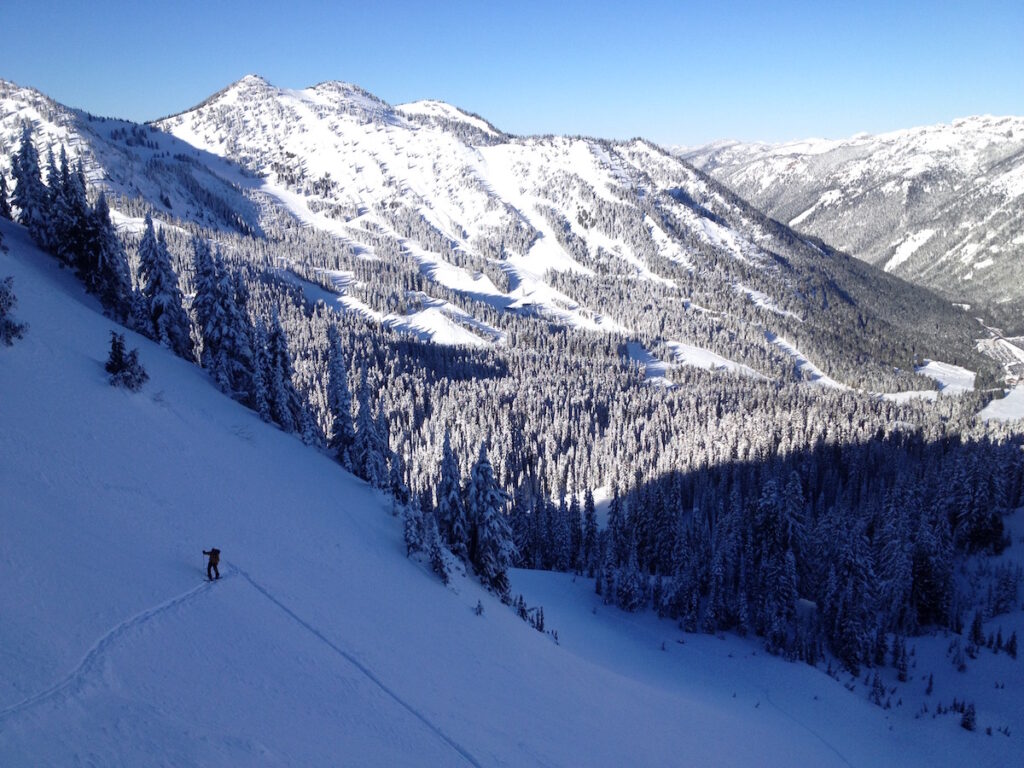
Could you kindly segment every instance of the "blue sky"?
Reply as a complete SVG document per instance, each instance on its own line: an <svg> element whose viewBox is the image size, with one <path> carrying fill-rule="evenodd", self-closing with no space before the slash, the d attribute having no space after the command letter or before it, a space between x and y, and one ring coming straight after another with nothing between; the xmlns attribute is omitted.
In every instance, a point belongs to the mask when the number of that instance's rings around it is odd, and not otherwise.
<svg viewBox="0 0 1024 768"><path fill-rule="evenodd" d="M144 121L185 109L248 73L259 73L278 86L300 88L326 80L353 81L391 103L436 97L480 114L508 132L584 134L618 139L641 135L666 144L697 144L721 138L774 141L819 136L834 138L946 121L970 114L1024 114L1024 2L875 2L680 2L641 0L625 3L561 1L339 2L224 0L162 2L19 0L0 4L0 77L39 89L63 103L98 113Z"/></svg>

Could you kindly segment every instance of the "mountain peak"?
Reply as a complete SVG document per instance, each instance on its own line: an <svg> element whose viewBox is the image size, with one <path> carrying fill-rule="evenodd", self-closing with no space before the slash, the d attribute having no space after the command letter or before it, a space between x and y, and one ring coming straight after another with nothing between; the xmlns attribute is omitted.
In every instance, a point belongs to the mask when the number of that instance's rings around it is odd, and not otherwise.
<svg viewBox="0 0 1024 768"><path fill-rule="evenodd" d="M269 86L271 85L268 80L261 75L250 73L238 80L234 85L239 86Z"/></svg>

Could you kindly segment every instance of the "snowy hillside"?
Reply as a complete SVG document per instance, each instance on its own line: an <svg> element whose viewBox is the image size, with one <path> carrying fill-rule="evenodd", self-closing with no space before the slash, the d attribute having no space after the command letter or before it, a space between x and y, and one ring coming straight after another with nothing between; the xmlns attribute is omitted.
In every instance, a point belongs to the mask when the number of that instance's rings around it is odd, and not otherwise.
<svg viewBox="0 0 1024 768"><path fill-rule="evenodd" d="M147 210L182 235L199 225L223 243L228 254L278 266L296 276L309 298L425 340L452 345L495 346L528 328L570 328L609 334L615 341L641 344L664 364L715 359L714 371L747 370L781 383L805 378L789 352L769 340L781 336L826 376L849 386L886 391L921 389L928 384L908 374L924 355L979 369L997 370L973 349L978 326L944 302L782 228L705 176L644 140L618 143L586 138L508 136L480 117L440 102L424 101L393 107L355 85L333 81L299 91L279 88L250 75L187 112L144 127L95 117L63 107L32 90L4 83L0 105L0 143L8 156L18 150L23 120L31 122L41 154L65 146L73 158L83 157L90 182L109 191L114 219L126 232L138 231ZM170 239L180 259L188 243ZM11 162L0 154L0 172Z"/></svg>
<svg viewBox="0 0 1024 768"><path fill-rule="evenodd" d="M939 290L955 300L983 306L1006 305L1018 313L1024 293L1024 274L1019 267L1024 250L1024 230L1019 216L1024 195L1024 117L981 117L963 118L947 125L937 125L872 136L863 134L843 141L812 140L775 145L722 142L695 150L683 150L681 154L775 218L890 272Z"/></svg>
<svg viewBox="0 0 1024 768"><path fill-rule="evenodd" d="M22 228L0 222L8 253L0 253L0 277L14 276L17 319L30 325L23 339L0 349L0 484L3 488L0 629L0 763L7 765L659 765L689 762L711 765L1010 765L1021 750L1020 664L986 652L981 674L958 676L943 657L947 639L921 639L918 671L935 664L936 701L971 692L982 728L1010 726L1011 736L966 732L954 716L914 717L923 695L905 690L902 703L890 711L869 703L861 681L849 690L821 670L763 655L758 641L681 634L671 623L588 604L592 583L565 575L516 572L512 588L544 606L548 625L560 638L538 633L472 582L458 576L447 589L423 566L405 558L400 528L385 499L320 454L218 393L201 371L131 332L126 335L152 378L138 395L111 388L102 369L112 326L66 271L30 245ZM202 548L221 547L223 580L204 582ZM1019 611L1002 618L1001 631L1024 630Z"/></svg>
<svg viewBox="0 0 1024 768"><path fill-rule="evenodd" d="M259 211L242 190L253 182L214 155L205 154L150 127L116 119L99 117L60 105L37 91L0 80L0 172L10 176L12 157L18 148L23 124L29 124L43 159L51 151L58 156L63 146L73 161L82 160L87 182L106 191L121 225L136 228L144 212L138 203L143 200L159 214L171 216L217 230L222 229L245 233L259 233Z"/></svg>

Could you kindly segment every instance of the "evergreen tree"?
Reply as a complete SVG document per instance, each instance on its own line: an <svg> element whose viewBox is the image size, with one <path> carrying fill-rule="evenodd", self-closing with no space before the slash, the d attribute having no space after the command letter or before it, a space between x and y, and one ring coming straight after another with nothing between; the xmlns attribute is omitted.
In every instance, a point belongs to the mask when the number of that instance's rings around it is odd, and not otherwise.
<svg viewBox="0 0 1024 768"><path fill-rule="evenodd" d="M341 464L351 470L351 458L349 453L355 441L355 428L352 417L351 399L340 336L335 325L331 323L328 328L327 402L330 419L326 437L328 447L335 455Z"/></svg>
<svg viewBox="0 0 1024 768"><path fill-rule="evenodd" d="M138 250L141 317L137 318L138 327L143 333L181 357L188 357L190 346L189 322L183 306L183 301L176 274L173 270L163 231L155 235L151 217L147 213L144 233Z"/></svg>
<svg viewBox="0 0 1024 768"><path fill-rule="evenodd" d="M432 570L437 574L443 584L447 585L450 579L447 563L444 555L438 530L436 518L431 510L423 515L424 539L424 546L430 560Z"/></svg>
<svg viewBox="0 0 1024 768"><path fill-rule="evenodd" d="M79 272L87 290L97 295L101 303L115 320L123 322L130 318L132 299L131 282L127 256L113 226L105 193L101 192L88 218L86 244L78 260Z"/></svg>
<svg viewBox="0 0 1024 768"><path fill-rule="evenodd" d="M482 440L477 460L471 470L467 493L467 510L470 526L470 560L483 582L504 596L508 590L507 570L511 567L515 555L511 532L504 511L509 500L508 494L498 486L487 454L486 445Z"/></svg>
<svg viewBox="0 0 1024 768"><path fill-rule="evenodd" d="M49 214L49 248L64 264L74 267L82 279L87 275L90 267L88 249L91 244L92 212L87 200L83 170L80 163L75 169L69 167L66 151L62 145L60 156L60 167L55 186L51 186L50 193L52 202Z"/></svg>
<svg viewBox="0 0 1024 768"><path fill-rule="evenodd" d="M250 329L250 344L253 354L253 374L249 398L249 404L257 413L263 421L268 423L272 421L270 402L270 396L267 381L268 364L267 335L265 327L261 321L257 321Z"/></svg>
<svg viewBox="0 0 1024 768"><path fill-rule="evenodd" d="M617 566L625 562L628 557L628 550L629 544L627 534L627 526L617 482L613 482L612 489L612 496L609 506L607 527L609 536L609 545L613 564Z"/></svg>
<svg viewBox="0 0 1024 768"><path fill-rule="evenodd" d="M360 387L357 399L358 410L356 422L356 433L351 453L352 461L352 470L356 476L368 482L375 487L384 488L387 483L387 446L386 437L380 432L381 424L374 414L372 402L373 398L368 381L367 371L365 367L360 370Z"/></svg>
<svg viewBox="0 0 1024 768"><path fill-rule="evenodd" d="M635 540L628 547L627 562L618 569L616 584L615 601L617 606L627 611L633 612L643 607L647 599L643 576L638 565Z"/></svg>
<svg viewBox="0 0 1024 768"><path fill-rule="evenodd" d="M12 315L17 302L13 289L13 277L0 278L0 345L11 346L14 340L22 338L27 326L23 323L19 323L14 320Z"/></svg>
<svg viewBox="0 0 1024 768"><path fill-rule="evenodd" d="M589 577L593 577L598 560L597 541L598 533L595 504L592 491L587 487L584 496L584 513L582 551L583 566Z"/></svg>
<svg viewBox="0 0 1024 768"><path fill-rule="evenodd" d="M582 525L582 514L578 496L574 494L570 502L568 510L569 540L569 549L571 554L570 567L578 572L582 572L583 563L582 540L583 536Z"/></svg>
<svg viewBox="0 0 1024 768"><path fill-rule="evenodd" d="M111 330L111 347L105 369L110 375L110 385L123 387L132 391L138 391L150 377L138 361L138 350L134 349L126 353L124 336Z"/></svg>
<svg viewBox="0 0 1024 768"><path fill-rule="evenodd" d="M8 220L12 220L13 216L10 204L9 195L6 178L1 172L0 175L0 218Z"/></svg>
<svg viewBox="0 0 1024 768"><path fill-rule="evenodd" d="M208 241L197 234L192 239L193 262L195 294L191 306L196 325L194 352L195 359L202 367L208 370L220 389L225 392L230 391L229 368L227 362L224 338L227 334L227 320L225 316L226 296L221 295L222 278L218 273Z"/></svg>
<svg viewBox="0 0 1024 768"><path fill-rule="evenodd" d="M30 123L24 122L22 128L20 147L13 159L12 174L15 184L11 199L12 204L18 211L18 222L25 226L33 240L42 245L46 216L46 208L48 201L48 194L42 179L38 152L33 142Z"/></svg>
<svg viewBox="0 0 1024 768"><path fill-rule="evenodd" d="M405 465L400 452L392 452L390 457L387 487L395 502L401 505L405 505L409 503L410 497L410 492L405 479Z"/></svg>
<svg viewBox="0 0 1024 768"><path fill-rule="evenodd" d="M286 335L278 317L275 314L267 333L264 374L270 418L286 432L297 433L304 424L304 411L300 397L293 382L293 368Z"/></svg>
<svg viewBox="0 0 1024 768"><path fill-rule="evenodd" d="M961 727L969 731L974 731L976 728L976 712L975 705L972 703L966 705L963 710L961 721Z"/></svg>
<svg viewBox="0 0 1024 768"><path fill-rule="evenodd" d="M437 515L439 530L454 555L465 561L469 559L469 527L463 497L461 474L457 457L451 445L450 432L446 428L444 436L441 461L437 483Z"/></svg>
<svg viewBox="0 0 1024 768"><path fill-rule="evenodd" d="M422 551L426 546L423 538L424 528L423 512L418 504L406 504L402 506L403 532L407 557L415 552Z"/></svg>

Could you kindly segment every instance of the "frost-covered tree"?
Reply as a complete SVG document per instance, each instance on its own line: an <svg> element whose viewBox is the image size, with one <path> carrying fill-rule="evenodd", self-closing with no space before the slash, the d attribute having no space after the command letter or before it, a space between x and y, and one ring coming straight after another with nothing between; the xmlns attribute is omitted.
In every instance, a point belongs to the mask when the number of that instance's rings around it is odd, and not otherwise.
<svg viewBox="0 0 1024 768"><path fill-rule="evenodd" d="M384 488L387 484L387 445L386 438L381 432L381 424L374 413L373 400L366 369L362 368L360 372L360 385L357 399L358 411L356 419L356 433L351 452L352 470L356 476L368 482L375 487Z"/></svg>
<svg viewBox="0 0 1024 768"><path fill-rule="evenodd" d="M253 373L248 403L264 422L272 422L269 391L267 380L268 365L267 336L266 328L262 321L258 321L250 327L250 344L253 354Z"/></svg>
<svg viewBox="0 0 1024 768"><path fill-rule="evenodd" d="M27 327L24 323L16 322L13 317L13 311L17 304L17 300L13 290L13 277L8 276L0 280L0 345L11 346L14 340L21 339Z"/></svg>
<svg viewBox="0 0 1024 768"><path fill-rule="evenodd" d="M194 355L197 362L206 369L222 391L228 391L230 387L224 340L227 330L227 320L225 314L225 298L220 292L222 283L215 264L209 242L203 237L194 234L192 241L194 295L190 306L195 320L194 345Z"/></svg>
<svg viewBox="0 0 1024 768"><path fill-rule="evenodd" d="M485 444L481 442L478 457L471 470L466 496L466 504L470 530L469 558L483 582L501 594L506 594L508 589L507 571L511 567L515 554L511 531L507 521L505 511L509 496L496 482Z"/></svg>
<svg viewBox="0 0 1024 768"><path fill-rule="evenodd" d="M137 326L143 333L181 357L188 357L190 349L189 321L185 311L177 276L172 268L170 256L162 230L156 235L151 217L147 213L143 236L138 248L139 281L139 296Z"/></svg>
<svg viewBox="0 0 1024 768"><path fill-rule="evenodd" d="M446 428L443 441L441 462L436 483L437 505L437 516L440 533L454 555L468 562L470 536L467 515L463 497L462 479L458 460L451 443L450 431Z"/></svg>
<svg viewBox="0 0 1024 768"><path fill-rule="evenodd" d="M111 338L110 349L105 369L109 375L111 385L125 388L131 391L138 391L149 378L148 374L144 369L138 359L138 349L126 351L124 335L111 330Z"/></svg>
<svg viewBox="0 0 1024 768"><path fill-rule="evenodd" d="M402 506L403 536L406 547L406 553L407 557L424 549L424 515L418 503L416 504L406 504Z"/></svg>
<svg viewBox="0 0 1024 768"><path fill-rule="evenodd" d="M352 405L345 364L345 356L338 331L335 325L331 324L328 328L327 395L327 405L330 418L326 435L327 445L344 467L351 468L350 451L355 441L355 427L352 417Z"/></svg>
<svg viewBox="0 0 1024 768"><path fill-rule="evenodd" d="M263 374L266 389L270 418L286 432L300 432L305 422L302 402L293 382L293 368L286 334L278 317L274 316L267 333Z"/></svg>
<svg viewBox="0 0 1024 768"><path fill-rule="evenodd" d="M582 567L589 577L593 577L597 565L598 547L598 531L595 502L592 491L587 487L584 496L582 550Z"/></svg>
<svg viewBox="0 0 1024 768"><path fill-rule="evenodd" d="M13 216L11 208L6 178L1 172L0 174L0 218L7 220L12 220Z"/></svg>
<svg viewBox="0 0 1024 768"><path fill-rule="evenodd" d="M70 167L66 151L62 144L60 155L60 166L51 181L47 231L48 247L64 264L75 267L81 277L88 268L87 251L91 244L92 212L87 199L83 170L80 163L74 168Z"/></svg>
<svg viewBox="0 0 1024 768"><path fill-rule="evenodd" d="M86 245L77 261L77 267L86 289L98 296L101 303L114 319L123 322L130 318L132 302L131 280L127 256L123 245L114 230L105 193L100 192L89 216Z"/></svg>
<svg viewBox="0 0 1024 768"><path fill-rule="evenodd" d="M48 192L42 180L39 155L32 138L32 130L29 122L24 122L22 128L21 139L19 149L14 156L12 164L12 174L15 184L11 198L11 202L18 212L17 220L26 227L31 237L39 244L43 244L43 236L46 223L46 207L48 203Z"/></svg>

